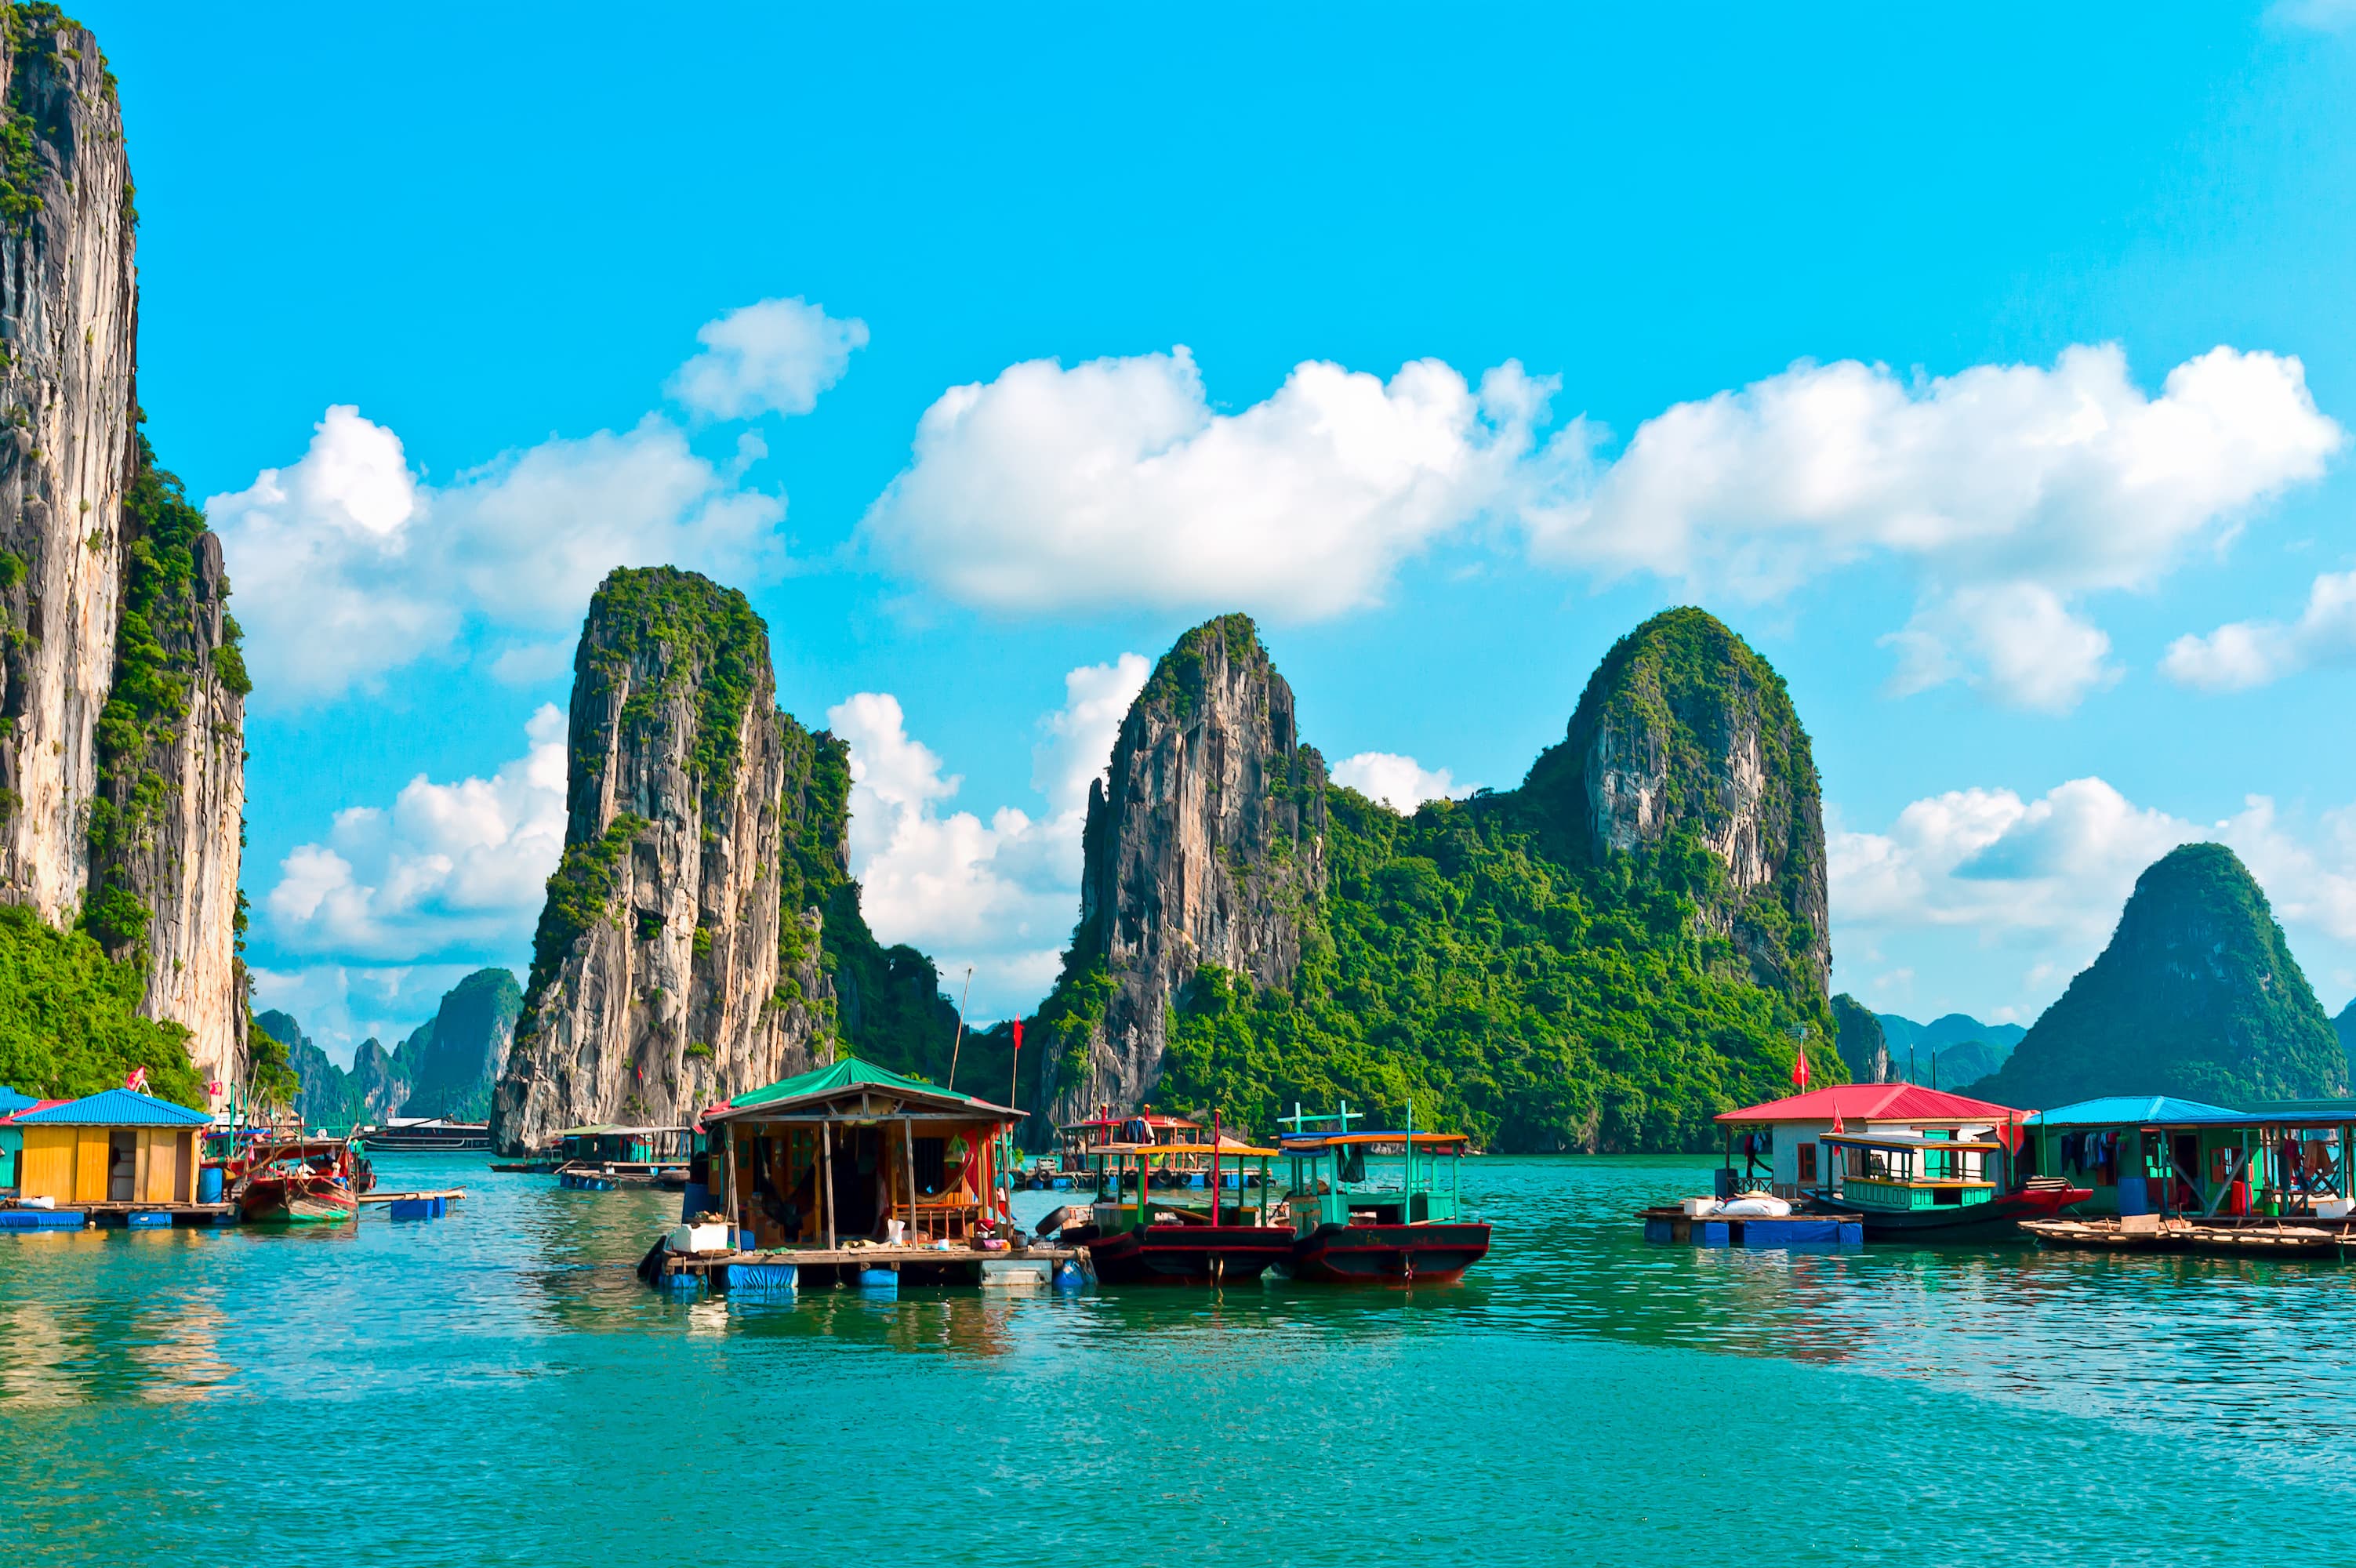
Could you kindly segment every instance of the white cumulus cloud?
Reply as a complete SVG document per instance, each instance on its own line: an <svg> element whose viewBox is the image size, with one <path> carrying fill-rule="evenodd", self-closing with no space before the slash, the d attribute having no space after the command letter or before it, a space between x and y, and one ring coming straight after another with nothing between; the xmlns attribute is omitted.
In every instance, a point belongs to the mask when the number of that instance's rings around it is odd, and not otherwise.
<svg viewBox="0 0 2356 1568"><path fill-rule="evenodd" d="M2161 666L2166 674L2181 684L2214 692L2244 691L2310 668L2356 663L2356 571L2318 575L2302 613L2294 622L2250 621L2225 624L2207 635L2179 637L2168 650Z"/></svg>
<svg viewBox="0 0 2356 1568"><path fill-rule="evenodd" d="M1485 521L1515 521L1534 560L1606 579L1644 572L1710 594L1762 600L1869 560L1898 561L1913 576L1917 610L1892 636L1901 693L1961 678L2012 706L2062 713L2118 675L2087 599L2158 582L2201 544L2222 547L2253 511L2287 488L2317 479L2346 436L2314 403L2297 358L2219 347L2169 370L2156 396L2136 384L2115 344L2070 348L2051 365L1978 365L1947 377L1901 377L1884 365L1802 363L1742 388L1677 404L1643 423L1615 458L1584 418L1538 442L1556 385L1508 362L1472 386L1439 360L1415 360L1387 381L1330 363L1303 362L1262 403L1217 413L1187 350L1078 364L1033 360L943 394L919 421L910 462L866 513L862 540L902 572L966 603L1014 612L1116 606L1174 609L1243 607L1293 618L1330 617L1378 601L1404 562Z"/></svg>
<svg viewBox="0 0 2356 1568"><path fill-rule="evenodd" d="M1082 832L1090 782L1103 775L1122 718L1150 673L1144 658L1127 652L1112 664L1082 667L1067 673L1066 705L1040 721L1041 739L1033 750L1033 784L1047 803L1039 817L1010 805L997 808L986 822L974 811L948 809L963 784L929 747L908 734L901 703L891 693L860 693L828 711L830 728L849 746L853 780L850 853L866 918L880 940L914 944L935 958L952 990L973 965L975 1010L980 1016L1006 1015L1036 1002L1054 977L1077 908Z"/></svg>
<svg viewBox="0 0 2356 1568"><path fill-rule="evenodd" d="M2309 958L2344 953L2356 940L2356 806L2329 811L2310 822L2286 820L2271 799L2253 795L2227 819L2201 824L2131 800L2102 778L2067 780L2033 799L2005 789L1964 789L1912 801L1881 832L1834 831L1828 849L1836 951L1873 951L1893 934L1922 929L2012 952L2020 967L2018 994L2007 1003L2029 1015L2053 998L2106 945L2136 879L2153 863L2181 843L2213 840L2233 848L2266 892L2276 915Z"/></svg>
<svg viewBox="0 0 2356 1568"><path fill-rule="evenodd" d="M574 629L597 583L615 566L680 564L740 583L774 575L784 498L741 488L739 466L720 467L693 451L679 427L651 415L629 431L551 441L498 457L437 488L412 472L396 435L341 404L326 412L303 458L285 468L265 469L246 490L209 498L205 510L222 540L260 701L293 705L368 684L420 658L455 654L469 626L497 627L543 643ZM529 655L501 664L502 676L535 667Z"/></svg>
<svg viewBox="0 0 2356 1568"><path fill-rule="evenodd" d="M1966 677L2014 704L2060 712L2110 678L2107 639L2076 607L2085 594L2149 585L2179 563L2196 540L2229 537L2249 510L2290 486L2316 479L2346 438L2338 424L2316 409L2297 359L2222 347L2173 368L2155 398L2136 386L2115 345L2068 349L2051 367L1983 364L1952 376L1902 380L1885 366L1801 364L1750 386L1676 406L1640 425L1624 452L1590 479L1537 492L1524 510L1537 557L1612 574L1642 570L1748 597L1766 598L1824 573L1879 555L1912 562L1923 606L1900 634L1901 691Z"/></svg>
<svg viewBox="0 0 2356 1568"><path fill-rule="evenodd" d="M420 774L404 786L390 807L355 806L337 812L326 840L298 845L281 863L278 879L263 901L272 934L291 953L408 962L456 952L509 950L528 943L544 897L544 882L561 857L565 829L566 719L553 704L542 704L525 726L530 748L487 779L470 778L442 785Z"/></svg>
<svg viewBox="0 0 2356 1568"><path fill-rule="evenodd" d="M1301 363L1269 398L1234 414L1214 412L1193 356L1182 346L1170 353L1093 360L1067 369L1050 360L1014 364L991 381L951 388L922 415L910 464L868 510L862 536L902 571L966 602L1017 611L1119 603L1177 609L1244 607L1301 618L1327 617L1378 600L1399 564L1468 521L1503 492L1548 390L1509 364L1489 373L1476 392L1455 370L1430 359L1405 365L1389 381L1324 362Z"/></svg>
<svg viewBox="0 0 2356 1568"><path fill-rule="evenodd" d="M1332 767L1333 781L1355 789L1402 814L1411 815L1424 801L1439 799L1461 799L1472 792L1474 785L1456 786L1450 768L1426 769L1412 757L1379 752L1364 752L1353 756Z"/></svg>
<svg viewBox="0 0 2356 1568"><path fill-rule="evenodd" d="M734 421L770 412L791 415L809 413L820 394L842 379L851 353L869 342L869 329L862 319L834 319L819 306L797 298L764 300L732 311L700 328L696 337L705 349L674 373L667 390L680 403L701 413Z"/></svg>

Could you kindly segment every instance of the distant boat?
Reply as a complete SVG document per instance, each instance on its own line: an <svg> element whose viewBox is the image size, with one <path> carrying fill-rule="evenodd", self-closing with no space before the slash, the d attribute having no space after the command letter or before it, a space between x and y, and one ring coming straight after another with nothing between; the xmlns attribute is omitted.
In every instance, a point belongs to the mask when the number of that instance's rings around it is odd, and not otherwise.
<svg viewBox="0 0 2356 1568"><path fill-rule="evenodd" d="M373 1186L373 1175L365 1160L355 1158L350 1140L339 1138L290 1138L268 1140L255 1144L240 1165L231 1188L241 1219L254 1223L337 1223L357 1218L359 1195Z"/></svg>
<svg viewBox="0 0 2356 1568"><path fill-rule="evenodd" d="M1296 1114L1284 1120L1293 1130L1280 1136L1280 1150L1293 1160L1288 1207L1294 1224L1289 1267L1295 1279L1314 1282L1404 1284L1455 1282L1488 1251L1493 1230L1487 1222L1465 1217L1461 1196L1461 1169L1469 1139L1462 1133L1414 1131L1410 1110L1408 1127L1391 1131L1350 1129L1347 1105L1330 1117ZM1439 1181L1443 1159L1451 1180Z"/></svg>
<svg viewBox="0 0 2356 1568"><path fill-rule="evenodd" d="M418 1118L391 1118L360 1135L370 1153L488 1152L492 1146L487 1123L461 1122L444 1117Z"/></svg>

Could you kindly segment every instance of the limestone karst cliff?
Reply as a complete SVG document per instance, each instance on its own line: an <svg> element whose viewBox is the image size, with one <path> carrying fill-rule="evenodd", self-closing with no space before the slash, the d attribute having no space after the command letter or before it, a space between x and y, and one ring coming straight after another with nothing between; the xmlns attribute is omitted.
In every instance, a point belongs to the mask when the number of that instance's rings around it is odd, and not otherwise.
<svg viewBox="0 0 2356 1568"><path fill-rule="evenodd" d="M2007 1104L2043 1110L2103 1094L2168 1094L2235 1107L2273 1100L2337 1097L2349 1091L2347 1053L2294 957L2262 889L2229 847L2200 843L2176 848L2140 875L2106 949L2033 1025L1998 1070L1966 1091Z"/></svg>
<svg viewBox="0 0 2356 1568"><path fill-rule="evenodd" d="M1543 754L1533 766L1521 792L1590 864L1602 865L1613 856L1692 845L1707 851L1691 886L1698 921L1733 945L1758 982L1807 1001L1827 997L1831 967L1826 848L1818 779L1808 741L1780 676L1734 633L1704 610L1679 607L1653 617L1616 642L1583 691L1564 742Z"/></svg>
<svg viewBox="0 0 2356 1568"><path fill-rule="evenodd" d="M487 1120L492 1090L510 1046L521 1008L521 991L512 972L497 966L481 969L461 979L441 1000L434 1015L402 1040L394 1052L407 1091L398 1110L407 1116L444 1116L470 1121Z"/></svg>
<svg viewBox="0 0 2356 1568"><path fill-rule="evenodd" d="M1835 995L1831 1003L1837 1048L1852 1082L1882 1083L1893 1080L1892 1058L1881 1020L1846 993Z"/></svg>
<svg viewBox="0 0 2356 1568"><path fill-rule="evenodd" d="M567 843L540 921L521 1016L491 1104L494 1137L503 1148L535 1147L562 1127L602 1121L685 1122L710 1103L810 1065L834 1029L835 992L820 961L821 913L782 902L787 865L812 854L841 862L844 821L804 810L821 759L837 743L807 731L777 709L766 627L741 594L691 573L657 568L615 571L593 598L579 645L570 716Z"/></svg>
<svg viewBox="0 0 2356 1568"><path fill-rule="evenodd" d="M1824 843L1814 762L1781 679L1732 633L1699 610L1660 616L1622 640L1589 685L1566 742L1542 757L1522 789L1430 802L1407 817L1328 779L1320 755L1299 739L1292 696L1246 618L1224 617L1181 637L1128 715L1087 818L1080 918L1061 976L1033 1021L1023 1103L1053 1115L1099 1103L1221 1111L1265 1134L1278 1112L1345 1100L1387 1117L1413 1105L1504 1150L1697 1148L1714 1141L1714 1112L1785 1090L1795 1052L1807 1051L1815 1082L1844 1079L1826 990Z"/></svg>
<svg viewBox="0 0 2356 1568"><path fill-rule="evenodd" d="M46 5L0 6L0 71L5 71L5 134L0 136L0 898L28 907L55 927L79 923L115 958L145 974L144 1015L184 1026L198 1084L228 1084L237 1077L246 1030L234 950L243 785L242 722L246 684L219 544L141 435L135 379L137 304L131 183L114 81L91 35Z"/></svg>
<svg viewBox="0 0 2356 1568"><path fill-rule="evenodd" d="M1136 1105L1159 1079L1172 1005L1203 964L1235 970L1267 986L1286 986L1301 961L1302 911L1323 889L1324 762L1298 738L1293 696L1246 617L1231 614L1188 631L1161 660L1123 721L1104 779L1092 785L1085 829L1079 921L1067 972L1088 994L1088 1016L1060 1020L1065 1046L1047 1060L1051 1109L1060 1117L1098 1103Z"/></svg>

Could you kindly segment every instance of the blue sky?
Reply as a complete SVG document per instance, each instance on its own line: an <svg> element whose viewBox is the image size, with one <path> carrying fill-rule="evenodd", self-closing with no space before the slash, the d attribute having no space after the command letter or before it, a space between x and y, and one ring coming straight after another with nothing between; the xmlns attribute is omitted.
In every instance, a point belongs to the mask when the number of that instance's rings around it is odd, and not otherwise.
<svg viewBox="0 0 2356 1568"><path fill-rule="evenodd" d="M2345 718L2356 640L2348 427L2355 424L2356 39L2340 5L1824 12L1321 9L798 16L744 6L656 27L643 9L198 12L83 5L122 82L141 219L141 394L160 458L212 504L261 682L250 720L248 887L262 992L337 1047L412 1027L466 967L522 959L556 838L567 639L605 566L671 558L744 585L770 622L785 705L851 736L863 779L855 843L877 926L976 972L981 1011L1030 1001L1072 919L1076 801L1142 665L1204 613L1250 609L1300 695L1304 734L1353 778L1398 793L1517 781L1614 637L1662 605L1706 604L1783 670L1814 737L1834 831L1837 983L1885 1010L2030 1018L2099 948L2134 874L2174 841L2222 834L2258 870L2328 1007L2356 993L2356 784Z"/></svg>

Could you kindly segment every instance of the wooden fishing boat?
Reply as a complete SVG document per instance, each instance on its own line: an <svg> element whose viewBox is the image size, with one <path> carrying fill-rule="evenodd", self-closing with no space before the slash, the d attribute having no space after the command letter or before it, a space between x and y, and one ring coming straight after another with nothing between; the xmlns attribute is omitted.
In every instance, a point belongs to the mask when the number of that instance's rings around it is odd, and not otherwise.
<svg viewBox="0 0 2356 1568"><path fill-rule="evenodd" d="M2042 1219L2019 1221L2019 1230L2050 1245L2107 1251L2183 1251L2190 1243L2191 1226L2183 1219L2144 1215L2092 1219Z"/></svg>
<svg viewBox="0 0 2356 1568"><path fill-rule="evenodd" d="M1488 1252L1491 1225L1465 1215L1461 1196L1462 1159L1469 1145L1465 1134L1413 1131L1411 1109L1401 1131L1352 1130L1347 1105L1331 1116L1295 1115L1283 1119L1291 1130L1280 1137L1280 1152L1291 1159L1288 1204L1293 1231L1289 1267L1294 1279L1315 1282L1398 1284L1453 1282ZM1444 1185L1439 1179L1443 1160L1450 1177Z"/></svg>
<svg viewBox="0 0 2356 1568"><path fill-rule="evenodd" d="M2342 1230L2276 1222L2268 1223L2224 1225L2191 1224L2187 1231L2191 1248L2201 1251L2282 1257L2325 1257L2337 1255L2343 1242Z"/></svg>
<svg viewBox="0 0 2356 1568"><path fill-rule="evenodd" d="M1868 1242L1974 1240L2010 1238L2020 1222L2051 1219L2065 1208L2092 1198L2093 1191L2051 1179L2034 1179L2006 1191L1994 1177L2008 1152L2000 1142L1925 1132L1872 1131L1855 1133L1828 1132L1818 1138L1826 1154L1826 1184L1808 1196L1807 1212L1857 1218Z"/></svg>
<svg viewBox="0 0 2356 1568"><path fill-rule="evenodd" d="M1181 1136L1197 1124L1160 1117L1145 1129L1149 1139L1088 1142L1079 1156L1087 1165L1098 1195L1082 1218L1053 1226L1064 1244L1087 1246L1099 1283L1210 1283L1250 1281L1291 1256L1293 1231L1271 1220L1270 1163L1279 1152L1222 1136L1215 1119L1207 1141Z"/></svg>
<svg viewBox="0 0 2356 1568"><path fill-rule="evenodd" d="M230 1187L241 1219L250 1223L340 1223L357 1217L359 1196L374 1184L366 1161L355 1158L349 1140L339 1138L279 1138L255 1144L241 1162Z"/></svg>

